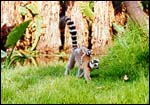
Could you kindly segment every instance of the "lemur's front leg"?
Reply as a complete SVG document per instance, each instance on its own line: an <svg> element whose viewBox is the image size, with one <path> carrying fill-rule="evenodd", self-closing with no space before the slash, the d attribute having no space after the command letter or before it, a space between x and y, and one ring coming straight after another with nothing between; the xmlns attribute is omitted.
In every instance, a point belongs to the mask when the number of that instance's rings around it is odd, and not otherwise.
<svg viewBox="0 0 150 105"><path fill-rule="evenodd" d="M84 77L88 83L91 79L90 74L90 70L88 69L86 70L84 70Z"/></svg>

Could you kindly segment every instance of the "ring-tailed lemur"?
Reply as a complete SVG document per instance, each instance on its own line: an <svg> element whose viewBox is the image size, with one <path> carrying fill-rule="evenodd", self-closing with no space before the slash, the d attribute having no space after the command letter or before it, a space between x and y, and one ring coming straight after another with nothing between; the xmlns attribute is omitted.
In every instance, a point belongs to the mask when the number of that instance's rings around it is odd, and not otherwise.
<svg viewBox="0 0 150 105"><path fill-rule="evenodd" d="M75 63L77 63L79 68L78 69L77 75L75 76L80 77L84 76L87 81L91 80L90 74L91 70L95 68L98 69L99 61L100 60L92 60L91 54L91 50L83 46L79 46L78 48L77 41L77 37L76 33L77 33L75 24L74 23L71 19L72 18L70 18L66 16L65 16L61 18L61 21L65 21L65 22L67 25L69 29L69 31L71 35L72 42L72 46L73 50L69 59L65 72L65 76L68 75L69 75L69 71L74 67Z"/></svg>

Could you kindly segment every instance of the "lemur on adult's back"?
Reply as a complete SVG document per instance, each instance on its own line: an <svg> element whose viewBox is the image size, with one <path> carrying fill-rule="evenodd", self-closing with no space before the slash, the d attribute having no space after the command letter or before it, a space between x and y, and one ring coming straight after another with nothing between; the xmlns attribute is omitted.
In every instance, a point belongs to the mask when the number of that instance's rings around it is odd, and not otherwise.
<svg viewBox="0 0 150 105"><path fill-rule="evenodd" d="M84 76L86 80L87 81L91 80L90 74L91 70L95 68L97 69L99 65L99 60L92 60L91 54L91 50L83 46L78 46L77 43L77 37L76 33L77 35L76 25L75 27L74 21L70 20L72 19L66 16L63 16L60 20L60 22L67 24L67 25L69 29L70 35L71 33L72 45L72 52L69 59L68 64L67 64L65 72L65 77L67 74L68 76L70 71L74 66L76 62L78 66L78 71L76 76L79 77L80 77Z"/></svg>

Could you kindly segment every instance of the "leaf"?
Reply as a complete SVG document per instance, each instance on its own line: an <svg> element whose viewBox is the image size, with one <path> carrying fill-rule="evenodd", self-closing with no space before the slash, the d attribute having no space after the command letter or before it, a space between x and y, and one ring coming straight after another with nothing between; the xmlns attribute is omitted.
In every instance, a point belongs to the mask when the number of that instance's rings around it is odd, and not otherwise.
<svg viewBox="0 0 150 105"><path fill-rule="evenodd" d="M89 6L91 9L92 11L94 8L94 1L89 1Z"/></svg>
<svg viewBox="0 0 150 105"><path fill-rule="evenodd" d="M80 6L80 8L84 15L90 19L91 20L95 19L94 18L94 14L92 10L89 5L89 3L81 3Z"/></svg>
<svg viewBox="0 0 150 105"><path fill-rule="evenodd" d="M121 38L118 38L118 40L120 44L123 48L127 48L128 50L129 47L125 39Z"/></svg>
<svg viewBox="0 0 150 105"><path fill-rule="evenodd" d="M12 57L8 65L8 69L9 68L13 65L12 64L18 61L19 62L22 64L24 63L25 57L26 56L22 56L18 55L20 56L16 55Z"/></svg>
<svg viewBox="0 0 150 105"><path fill-rule="evenodd" d="M33 3L31 4L30 4L26 6L32 13L33 14L35 15L38 14L38 7L37 3Z"/></svg>
<svg viewBox="0 0 150 105"><path fill-rule="evenodd" d="M7 55L7 53L5 51L1 50L1 58L5 58Z"/></svg>
<svg viewBox="0 0 150 105"><path fill-rule="evenodd" d="M26 7L19 6L19 9L18 10L21 15L25 16L27 14L27 10Z"/></svg>
<svg viewBox="0 0 150 105"><path fill-rule="evenodd" d="M36 32L35 33L36 37L40 37L42 30L41 26L42 22L42 17L38 15L36 16L35 17L35 24Z"/></svg>
<svg viewBox="0 0 150 105"><path fill-rule="evenodd" d="M36 15L35 18L35 26L36 30L34 36L35 41L34 42L32 46L31 51L33 51L36 47L40 38L40 37L42 30L41 26L42 22L42 17L38 15Z"/></svg>
<svg viewBox="0 0 150 105"><path fill-rule="evenodd" d="M121 33L125 32L125 31L124 27L118 24L114 23L112 23L113 27L117 32Z"/></svg>
<svg viewBox="0 0 150 105"><path fill-rule="evenodd" d="M14 28L13 27L12 31L8 34L6 42L5 47L11 46L15 46L15 45L19 39L23 36L26 29L31 21L32 20L29 20L20 24Z"/></svg>

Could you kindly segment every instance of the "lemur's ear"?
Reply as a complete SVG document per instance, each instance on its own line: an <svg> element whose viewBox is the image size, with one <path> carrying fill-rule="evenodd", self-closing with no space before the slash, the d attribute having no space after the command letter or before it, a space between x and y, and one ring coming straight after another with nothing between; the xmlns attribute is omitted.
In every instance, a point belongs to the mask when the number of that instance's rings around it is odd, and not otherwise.
<svg viewBox="0 0 150 105"><path fill-rule="evenodd" d="M91 62L92 65L94 62L94 60L89 61Z"/></svg>
<svg viewBox="0 0 150 105"><path fill-rule="evenodd" d="M98 59L94 59L94 61L99 63L101 61Z"/></svg>
<svg viewBox="0 0 150 105"><path fill-rule="evenodd" d="M91 55L91 51L90 50L85 54L90 55Z"/></svg>
<svg viewBox="0 0 150 105"><path fill-rule="evenodd" d="M99 59L95 59L99 62L101 61Z"/></svg>

